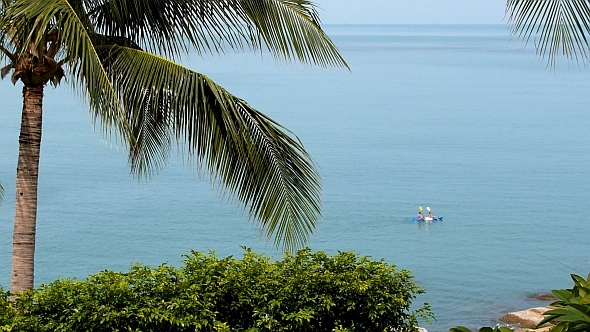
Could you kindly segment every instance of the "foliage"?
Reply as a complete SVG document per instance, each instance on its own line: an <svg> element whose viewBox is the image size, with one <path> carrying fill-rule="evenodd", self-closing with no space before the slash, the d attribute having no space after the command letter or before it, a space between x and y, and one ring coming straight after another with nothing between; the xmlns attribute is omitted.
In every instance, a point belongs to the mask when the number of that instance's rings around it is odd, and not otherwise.
<svg viewBox="0 0 590 332"><path fill-rule="evenodd" d="M575 332L590 331L590 273L586 279L578 275L572 273L571 277L574 282L573 288L569 289L553 290L552 293L559 299L550 305L557 308L548 311L543 314L547 317L538 326L551 322L556 324L552 331L555 332L563 332L561 331Z"/></svg>
<svg viewBox="0 0 590 332"><path fill-rule="evenodd" d="M533 37L538 56L548 59L548 65L555 66L557 57L561 54L578 62L587 62L590 58L590 5L589 1L565 0L548 1L528 0L507 0L506 9L509 24L511 24L512 34L522 38L527 42Z"/></svg>
<svg viewBox="0 0 590 332"><path fill-rule="evenodd" d="M138 177L148 177L164 167L174 146L205 174L210 174L212 181L237 198L253 220L258 221L268 237L288 250L302 247L316 225L321 206L320 193L321 181L313 161L295 135L239 98L233 95L204 75L176 63L192 51L198 54L222 54L229 50L264 50L280 61L298 61L323 67L347 67L346 62L321 27L316 5L308 0L186 0L182 1L146 0L140 2L127 0L1 0L0 5L0 52L0 78L10 76L13 83L20 81L27 87L44 87L47 83L58 86L64 77L87 103L94 121L100 125L106 135L117 138L128 149L130 169ZM29 213L28 225L34 225L36 215ZM22 196L36 197L36 191ZM38 181L30 176L22 181ZM24 156L23 160L32 160L31 156Z"/></svg>
<svg viewBox="0 0 590 332"><path fill-rule="evenodd" d="M479 332L511 332L513 331L509 328L505 327L493 327L495 328L487 327L483 327L479 329ZM471 332L471 330L463 326L458 326L456 327L452 328L448 331L450 332Z"/></svg>
<svg viewBox="0 0 590 332"><path fill-rule="evenodd" d="M178 269L165 264L155 268L138 265L134 266L126 273L103 271L83 281L72 279L59 280L22 293L12 302L8 301L9 294L3 292L0 300L0 331L322 331L414 331L418 317L432 317L428 304L410 313L410 305L415 296L423 292L414 282L409 270L398 270L394 266L349 252L342 252L332 256L322 252L313 253L308 249L285 255L283 260L273 261L248 249L241 260L230 257L219 259L214 253L206 254L195 252L187 255L182 267Z"/></svg>
<svg viewBox="0 0 590 332"><path fill-rule="evenodd" d="M14 322L15 318L14 310L11 308L9 298L9 292L4 292L0 285L0 331L6 330L6 325L10 325Z"/></svg>

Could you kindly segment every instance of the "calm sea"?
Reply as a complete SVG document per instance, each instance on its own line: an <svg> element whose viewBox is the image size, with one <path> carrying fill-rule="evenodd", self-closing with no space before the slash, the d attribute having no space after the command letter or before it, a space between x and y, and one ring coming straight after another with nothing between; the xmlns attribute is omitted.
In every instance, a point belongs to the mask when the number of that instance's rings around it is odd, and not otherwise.
<svg viewBox="0 0 590 332"><path fill-rule="evenodd" d="M415 303L430 302L438 320L426 328L439 332L460 324L472 327L495 324L495 319L508 311L546 304L527 299L532 294L570 286L569 273L587 274L590 268L590 70L565 64L552 71L517 39L511 39L506 26L343 26L325 28L351 66L351 71L276 63L269 55L230 54L220 57L193 57L184 62L190 67L207 75L296 133L319 165L323 181L323 218L308 245L332 253L351 250L411 270L426 291ZM162 263L179 264L185 252L215 250L220 256L241 255L243 245L280 258L232 197L225 197L174 155L168 166L151 180L138 182L129 173L125 151L93 129L87 110L66 84L58 89L47 88L41 161L36 262L36 283L49 282L59 277L83 277L104 269L125 270L136 261L155 266ZM0 82L0 179L8 194L0 210L0 285L9 289L14 187L22 87ZM444 221L425 225L410 221L419 205L431 207L435 214L444 215Z"/></svg>

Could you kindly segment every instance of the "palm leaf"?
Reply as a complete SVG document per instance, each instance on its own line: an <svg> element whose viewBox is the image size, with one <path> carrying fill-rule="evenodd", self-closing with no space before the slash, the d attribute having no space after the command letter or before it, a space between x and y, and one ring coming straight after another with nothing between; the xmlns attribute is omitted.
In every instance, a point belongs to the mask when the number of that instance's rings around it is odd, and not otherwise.
<svg viewBox="0 0 590 332"><path fill-rule="evenodd" d="M509 23L512 27L512 34L524 39L525 43L529 42L532 37L534 39L537 52L541 58L547 59L549 66L555 66L558 55L563 55L569 59L574 60L578 63L587 61L589 56L590 18L590 4L585 0L508 0L506 9Z"/></svg>
<svg viewBox="0 0 590 332"><path fill-rule="evenodd" d="M282 242L285 249L290 250L303 245L314 227L320 211L320 180L313 163L300 142L283 131L282 127L238 98L232 95L205 76L161 57L133 48L114 46L102 48L100 54L104 65L125 106L128 118L138 140L137 148L130 151L130 162L135 173L141 175L163 164L168 153L171 139L176 139L185 146L198 165L209 171L211 177L233 194L248 208L250 216L259 219L269 238L274 237L276 246Z"/></svg>
<svg viewBox="0 0 590 332"><path fill-rule="evenodd" d="M14 63L16 59L15 55L14 46L10 37L9 32L9 25L4 22L8 19L5 15L5 3L0 8L0 64L3 64L7 57L11 63Z"/></svg>
<svg viewBox="0 0 590 332"><path fill-rule="evenodd" d="M194 33L207 38L203 30L199 23L200 21L196 15L197 1L170 0L149 0L145 1L125 0L84 0L85 6L88 10L88 19L96 29L97 33L109 36L118 36L132 40L151 52L155 52L167 56L177 55L188 50L188 42L192 41L200 53L208 49L207 40L201 41L192 37Z"/></svg>
<svg viewBox="0 0 590 332"><path fill-rule="evenodd" d="M44 47L44 36L48 31L57 30L63 46L62 56L65 67L74 89L82 87L81 93L88 101L95 120L99 118L106 133L115 128L115 132L125 143L134 144L123 109L116 92L104 68L93 45L92 40L81 19L66 0L55 0L51 1L39 0L18 0L6 8L5 21L15 23L7 28L13 29L15 38L19 43L15 45L17 54L26 54Z"/></svg>
<svg viewBox="0 0 590 332"><path fill-rule="evenodd" d="M311 63L323 66L347 66L345 61L338 52L336 47L322 31L316 9L311 1L303 0L237 0L238 10L243 10L249 19L249 23L253 25L261 35L266 45L276 58L288 60L295 59L307 63Z"/></svg>
<svg viewBox="0 0 590 332"><path fill-rule="evenodd" d="M122 36L132 40L148 51L175 58L192 45L199 54L223 52L226 47L237 50L247 47L253 49L260 49L263 41L276 58L287 60L296 60L322 66L348 66L333 43L321 29L315 6L310 1L304 0L149 0L142 1L127 0L84 0L85 7L89 9L89 19L101 34Z"/></svg>

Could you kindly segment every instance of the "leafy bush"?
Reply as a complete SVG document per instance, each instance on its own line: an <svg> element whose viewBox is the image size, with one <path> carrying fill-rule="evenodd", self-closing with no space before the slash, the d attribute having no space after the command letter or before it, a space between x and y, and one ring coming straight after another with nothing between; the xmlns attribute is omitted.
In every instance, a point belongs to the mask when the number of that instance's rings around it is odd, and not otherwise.
<svg viewBox="0 0 590 332"><path fill-rule="evenodd" d="M270 258L246 250L241 260L230 257L220 259L214 254L191 253L187 255L182 267L177 269L167 265L154 268L136 265L126 273L103 271L83 281L64 279L21 294L11 303L6 292L0 299L0 331L273 331L414 331L418 317L428 318L432 317L428 303L414 311L410 310L412 300L423 291L415 284L409 271L397 269L392 265L348 252L340 253L332 257L322 252L314 253L307 249L292 254L286 254L283 260L271 262Z"/></svg>
<svg viewBox="0 0 590 332"><path fill-rule="evenodd" d="M547 317L538 325L542 325L549 322L556 324L551 331L556 332L568 331L569 332L585 332L590 331L590 273L586 279L578 275L572 274L571 277L574 281L574 285L572 289L553 290L552 293L559 299L550 305L557 308L548 311L543 314Z"/></svg>

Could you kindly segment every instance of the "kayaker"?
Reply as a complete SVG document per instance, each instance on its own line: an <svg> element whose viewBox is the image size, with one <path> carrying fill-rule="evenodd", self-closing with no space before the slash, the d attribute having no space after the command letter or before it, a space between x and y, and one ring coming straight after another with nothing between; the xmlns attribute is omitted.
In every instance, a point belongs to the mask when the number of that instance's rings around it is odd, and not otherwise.
<svg viewBox="0 0 590 332"><path fill-rule="evenodd" d="M424 217L421 210L420 212L419 210L417 217L418 218L423 219Z"/></svg>
<svg viewBox="0 0 590 332"><path fill-rule="evenodd" d="M429 211L427 216L430 218L434 218L435 217L432 213L432 211Z"/></svg>

